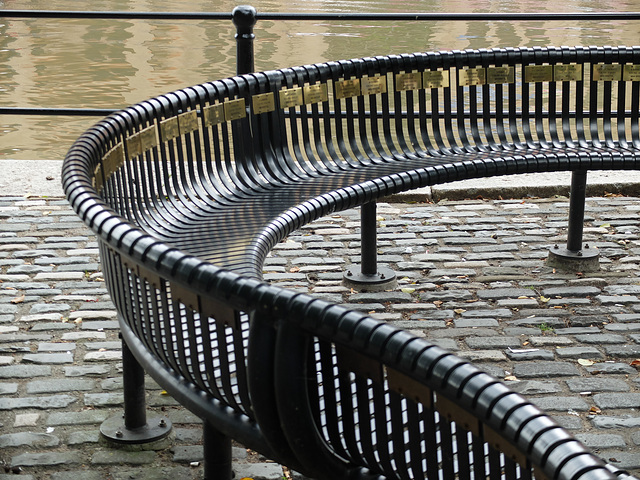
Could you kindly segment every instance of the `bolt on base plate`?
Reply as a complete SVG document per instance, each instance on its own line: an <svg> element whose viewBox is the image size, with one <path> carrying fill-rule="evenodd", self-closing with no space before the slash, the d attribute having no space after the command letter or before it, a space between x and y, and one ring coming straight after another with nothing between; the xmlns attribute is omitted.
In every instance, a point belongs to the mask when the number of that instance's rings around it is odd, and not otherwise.
<svg viewBox="0 0 640 480"><path fill-rule="evenodd" d="M112 417L104 421L100 427L100 431L103 437L112 442L122 444L141 444L148 443L160 440L169 435L172 429L172 425L169 419L165 417L154 417L148 420L147 424L141 427L132 429L127 428L124 423L124 417L121 415Z"/></svg>
<svg viewBox="0 0 640 480"><path fill-rule="evenodd" d="M578 251L571 251L565 248L558 248L557 246L549 249L549 254L547 258L547 265L562 271L575 273L580 272L595 272L600 269L599 258L600 253L598 249L586 247Z"/></svg>
<svg viewBox="0 0 640 480"><path fill-rule="evenodd" d="M395 272L389 268L383 267L378 267L376 274L362 274L360 265L352 265L346 269L343 278L343 284L347 287L366 292L372 292L381 291L393 288L397 285L396 276Z"/></svg>

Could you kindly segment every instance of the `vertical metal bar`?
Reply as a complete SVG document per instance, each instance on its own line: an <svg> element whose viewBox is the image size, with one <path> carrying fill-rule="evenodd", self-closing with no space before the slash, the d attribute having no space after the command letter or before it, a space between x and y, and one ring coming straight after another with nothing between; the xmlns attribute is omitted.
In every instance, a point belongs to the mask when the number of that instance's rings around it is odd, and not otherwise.
<svg viewBox="0 0 640 480"><path fill-rule="evenodd" d="M361 210L361 273L364 275L377 275L377 243L376 220L376 202L374 201L362 205Z"/></svg>
<svg viewBox="0 0 640 480"><path fill-rule="evenodd" d="M131 352L123 339L122 344L123 370L124 396L124 422L125 428L132 430L139 428L145 427L147 423L146 412L145 387L144 371Z"/></svg>
<svg viewBox="0 0 640 480"><path fill-rule="evenodd" d="M586 191L587 171L572 171L569 216L568 226L567 249L571 252L577 252L582 250L582 244L584 217Z"/></svg>
<svg viewBox="0 0 640 480"><path fill-rule="evenodd" d="M253 28L257 21L255 8L248 5L241 5L234 8L232 12L232 19L237 31L235 36L236 42L236 72L239 75L255 72L254 59L254 42L255 36L253 33Z"/></svg>
<svg viewBox="0 0 640 480"><path fill-rule="evenodd" d="M204 480L230 480L233 478L232 465L232 456L231 439L212 426L206 419L203 423L204 472Z"/></svg>

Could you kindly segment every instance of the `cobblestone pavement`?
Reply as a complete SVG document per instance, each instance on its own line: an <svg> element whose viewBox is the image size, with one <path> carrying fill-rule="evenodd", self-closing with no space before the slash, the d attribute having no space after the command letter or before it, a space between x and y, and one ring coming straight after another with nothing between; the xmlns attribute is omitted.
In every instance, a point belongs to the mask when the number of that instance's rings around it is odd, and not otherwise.
<svg viewBox="0 0 640 480"><path fill-rule="evenodd" d="M591 274L561 274L544 265L548 246L564 242L568 203L565 198L489 201L481 200L424 204L380 204L379 209L379 261L397 270L400 284L392 291L373 294L356 293L340 285L344 265L359 262L358 211L352 210L327 217L307 226L276 247L265 268L266 280L352 306L412 331L475 362L534 401L607 460L640 475L640 377L633 363L640 355L640 199L625 197L588 198L585 241L601 250L601 271ZM100 275L96 242L62 198L0 197L0 460L21 472L22 478L60 480L202 478L199 420L176 404L154 382L148 382L148 402L152 411L161 411L175 423L175 436L160 450L127 451L110 448L99 439L99 423L122 410L121 353L115 312ZM238 447L234 448L236 477L279 479L284 474L282 468ZM15 477L0 468L0 480Z"/></svg>

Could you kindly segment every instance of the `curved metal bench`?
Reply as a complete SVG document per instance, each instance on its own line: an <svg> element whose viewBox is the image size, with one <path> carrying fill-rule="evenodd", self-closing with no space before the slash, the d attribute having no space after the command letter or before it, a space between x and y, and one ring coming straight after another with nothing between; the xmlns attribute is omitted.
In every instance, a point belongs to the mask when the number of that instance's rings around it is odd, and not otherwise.
<svg viewBox="0 0 640 480"><path fill-rule="evenodd" d="M123 339L138 361L174 398L205 420L206 478L225 478L230 472L227 436L305 474L320 478L540 478L585 479L626 478L626 474L601 461L533 405L469 363L406 332L356 312L261 282L262 264L270 249L297 228L328 213L370 203L387 195L424 186L468 178L541 171L640 168L640 48L578 47L439 52L341 61L240 76L188 88L141 103L105 119L84 134L70 150L63 168L63 184L71 205L98 237L106 282L119 314Z"/></svg>

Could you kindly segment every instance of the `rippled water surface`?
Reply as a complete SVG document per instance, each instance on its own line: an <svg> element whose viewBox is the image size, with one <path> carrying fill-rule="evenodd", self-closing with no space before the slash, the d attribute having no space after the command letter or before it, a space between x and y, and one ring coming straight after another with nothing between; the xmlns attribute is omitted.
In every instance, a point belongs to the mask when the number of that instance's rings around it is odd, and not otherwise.
<svg viewBox="0 0 640 480"><path fill-rule="evenodd" d="M183 0L179 2L164 0L104 0L88 2L73 0L0 0L0 105L23 107L74 107L121 108L156 95L187 86L233 75L235 71L235 30L230 21L186 21L7 19L1 17L1 10L77 10L81 7L99 11L208 11L213 5L218 12L230 12L237 3L226 0ZM274 21L262 20L256 26L256 70L263 70L345 58L429 50L521 46L568 45L639 45L640 21L590 22L403 22L362 22ZM259 12L540 12L638 11L640 6L632 0L601 1L591 0L540 1L521 0L517 2L478 0L374 0L362 1L340 0L308 0L280 1L260 0L252 3ZM61 159L75 138L97 119L90 118L21 116L9 115L0 118L0 158L33 159Z"/></svg>

